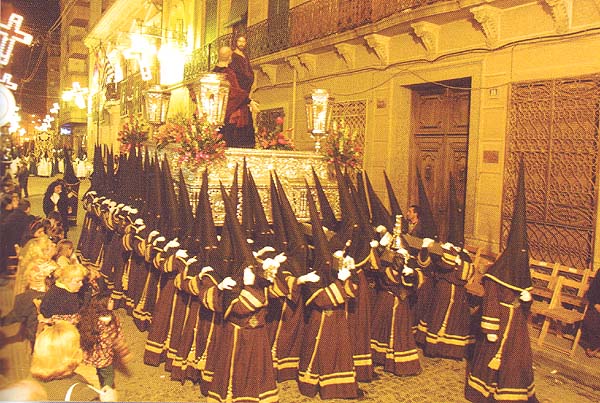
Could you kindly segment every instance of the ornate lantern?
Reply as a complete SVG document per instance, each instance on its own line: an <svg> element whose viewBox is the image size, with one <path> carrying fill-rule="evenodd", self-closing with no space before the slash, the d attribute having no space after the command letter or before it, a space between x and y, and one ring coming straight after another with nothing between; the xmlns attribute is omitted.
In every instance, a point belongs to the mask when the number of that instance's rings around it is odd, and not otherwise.
<svg viewBox="0 0 600 403"><path fill-rule="evenodd" d="M195 97L198 110L201 115L205 116L208 122L216 126L222 126L224 122L229 93L230 85L224 74L216 73L203 73L198 80L191 84L191 89Z"/></svg>
<svg viewBox="0 0 600 403"><path fill-rule="evenodd" d="M145 101L147 120L150 124L157 126L165 123L167 115L171 93L170 91L164 89L159 85L155 85L145 91Z"/></svg>
<svg viewBox="0 0 600 403"><path fill-rule="evenodd" d="M333 100L329 95L327 91L323 89L315 89L312 94L306 97L306 103L307 125L308 131L315 140L315 151L319 152L321 147L320 143L322 138L328 134L329 127L331 119L331 112Z"/></svg>

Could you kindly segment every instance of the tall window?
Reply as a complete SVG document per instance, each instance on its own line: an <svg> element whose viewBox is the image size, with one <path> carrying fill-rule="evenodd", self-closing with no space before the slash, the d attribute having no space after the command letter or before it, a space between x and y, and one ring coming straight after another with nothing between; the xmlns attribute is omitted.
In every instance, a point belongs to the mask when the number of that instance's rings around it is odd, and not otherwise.
<svg viewBox="0 0 600 403"><path fill-rule="evenodd" d="M289 0L269 0L268 9L268 31L270 35L269 40L272 45L272 49L282 49L286 47L289 41Z"/></svg>

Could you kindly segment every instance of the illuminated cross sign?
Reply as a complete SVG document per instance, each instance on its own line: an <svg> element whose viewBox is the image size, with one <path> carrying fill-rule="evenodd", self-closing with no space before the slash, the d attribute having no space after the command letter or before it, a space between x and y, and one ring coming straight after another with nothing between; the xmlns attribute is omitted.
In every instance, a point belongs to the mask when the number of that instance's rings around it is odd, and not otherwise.
<svg viewBox="0 0 600 403"><path fill-rule="evenodd" d="M81 109L85 108L86 104L85 97L88 93L88 88L82 88L78 82L73 82L73 88L69 91L65 91L62 96L63 100L68 102L73 100L77 106Z"/></svg>
<svg viewBox="0 0 600 403"><path fill-rule="evenodd" d="M4 84L7 88L13 91L15 91L16 90L18 86L17 84L12 82L12 75L8 73L4 73L3 77L1 78L0 79L0 84Z"/></svg>
<svg viewBox="0 0 600 403"><path fill-rule="evenodd" d="M10 17L7 24L0 23L0 65L7 65L11 56L16 41L27 45L31 44L33 36L20 30L23 21L23 17L17 14L13 13Z"/></svg>

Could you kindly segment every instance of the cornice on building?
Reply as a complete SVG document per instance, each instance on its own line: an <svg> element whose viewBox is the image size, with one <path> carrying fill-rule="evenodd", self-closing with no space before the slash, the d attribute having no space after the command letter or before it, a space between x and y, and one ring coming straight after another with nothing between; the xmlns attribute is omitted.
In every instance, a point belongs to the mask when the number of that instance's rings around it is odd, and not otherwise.
<svg viewBox="0 0 600 403"><path fill-rule="evenodd" d="M92 48L96 46L102 41L107 41L116 37L120 32L129 31L132 21L136 19L146 20L159 12L151 1L147 0L117 0L104 12L102 16L84 39L84 43L88 48Z"/></svg>

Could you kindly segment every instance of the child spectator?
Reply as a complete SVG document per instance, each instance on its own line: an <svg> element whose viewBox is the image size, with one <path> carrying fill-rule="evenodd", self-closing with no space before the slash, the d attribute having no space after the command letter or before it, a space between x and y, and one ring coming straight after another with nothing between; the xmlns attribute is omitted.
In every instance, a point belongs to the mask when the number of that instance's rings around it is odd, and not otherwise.
<svg viewBox="0 0 600 403"><path fill-rule="evenodd" d="M78 325L81 336L81 344L84 354L83 362L96 368L101 387L109 386L114 389L114 373L113 362L115 358L119 358L125 364L132 357L125 341L121 325L117 317L113 312L113 301L108 294L100 294L92 298L91 302L81 311L81 319Z"/></svg>
<svg viewBox="0 0 600 403"><path fill-rule="evenodd" d="M84 299L80 292L82 287L84 278L87 274L87 269L83 266L78 264L60 267L54 271L54 276L56 280L54 285L50 286L42 301L40 308L41 314L47 319L57 319L66 320L72 323L77 323L79 320L79 312L83 305Z"/></svg>
<svg viewBox="0 0 600 403"><path fill-rule="evenodd" d="M24 291L29 283L27 279L30 276L35 275L39 276L39 281L45 281L48 275L53 272L56 267L51 258L55 255L56 247L54 243L44 235L30 240L18 251L18 258L17 275L15 280L14 293L15 296ZM30 265L32 261L37 261L37 266ZM34 271L31 273L28 271ZM41 273L36 272L41 271Z"/></svg>
<svg viewBox="0 0 600 403"><path fill-rule="evenodd" d="M53 258L53 259L60 267L78 263L78 261L74 254L74 246L73 242L67 239L61 239L57 244L56 253Z"/></svg>
<svg viewBox="0 0 600 403"><path fill-rule="evenodd" d="M28 277L28 286L26 290L15 297L13 308L6 316L0 317L0 326L6 326L15 323L20 323L24 324L24 329L25 337L31 342L31 346L33 350L38 324L38 311L35 299L39 303L46 292L46 282L42 281L50 274L50 270L45 270L43 263L40 265L35 261L30 263L29 273L37 272L40 275L33 275ZM34 270L34 266L39 270ZM40 282L40 277L44 278Z"/></svg>
<svg viewBox="0 0 600 403"><path fill-rule="evenodd" d="M57 243L65 238L64 232L64 228L61 217L60 213L55 211L51 211L48 215L47 219L48 223L47 232L48 235L53 241Z"/></svg>

